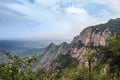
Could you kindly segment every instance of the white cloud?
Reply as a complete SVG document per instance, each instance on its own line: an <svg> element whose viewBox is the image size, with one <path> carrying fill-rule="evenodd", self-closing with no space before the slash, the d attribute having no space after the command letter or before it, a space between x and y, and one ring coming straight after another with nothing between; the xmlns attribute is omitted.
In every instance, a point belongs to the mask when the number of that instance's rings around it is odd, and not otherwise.
<svg viewBox="0 0 120 80"><path fill-rule="evenodd" d="M68 7L66 8L65 9L66 13L69 14L80 14L78 15L83 14L87 14L87 12L82 8L69 7Z"/></svg>
<svg viewBox="0 0 120 80"><path fill-rule="evenodd" d="M30 35L33 37L34 36L40 37L45 36L47 37L52 36L52 38L57 39L60 37L60 38L65 37L63 38L69 39L73 37L77 34L84 28L88 25L95 23L96 23L96 19L91 16L87 13L85 9L81 8L73 7L75 6L71 7L63 7L63 11L64 9L66 13L63 14L60 10L57 14L56 12L55 9L53 9L54 6L58 6L54 8L57 8L61 9L57 3L56 4L56 0L53 0L53 2L49 2L52 0L49 1L45 0L39 1L41 0L36 0L36 2L32 4L29 1L25 0L26 1L22 1L21 0L22 4L12 3L14 4L9 4L8 7L13 10L18 12L19 13L26 15L27 16L23 16L26 17L28 19L33 20L33 21L38 23L37 28L36 26L32 26L35 27L30 30L28 30L34 32ZM89 20L91 21L88 21ZM56 37L57 36L59 37Z"/></svg>
<svg viewBox="0 0 120 80"><path fill-rule="evenodd" d="M27 29L26 32L29 31L28 33L32 33L28 36L43 38L49 39L48 38L56 39L61 38L68 39L72 38L77 34L79 34L82 30L84 28L88 26L97 24L101 22L98 17L92 16L87 10L88 7L93 8L91 7L91 4L95 5L99 4L100 5L105 5L116 11L117 15L114 16L116 16L120 15L120 1L118 0L88 0L90 1L86 0L35 0L35 2L34 3L30 3L29 0L15 0L20 2L23 4L14 3L14 1L10 0L8 1L13 1L8 4L5 2L7 6L7 8L12 9L12 10L22 14L26 16L19 16L19 17L15 16L16 20L17 19L21 18L21 20L25 18L26 19L34 22L28 22L31 23L35 22L38 25L33 25L31 29L30 27L28 31ZM113 13L109 13L106 9L108 8L103 9L105 10L101 10L101 16L105 16L104 19L113 18L113 16L108 16ZM12 24L12 22L14 23L15 21L11 20L11 17L9 16L6 17L10 18L9 21L10 19ZM17 24L18 26L22 23L17 22L17 20L16 21ZM98 12L94 13L94 14L98 15ZM23 22L27 24L24 20L20 22ZM6 24L8 22L10 22L5 20ZM90 11L92 12L93 9ZM104 21L103 18L102 21ZM98 7L100 7L99 5ZM10 13L9 11L8 13Z"/></svg>
<svg viewBox="0 0 120 80"><path fill-rule="evenodd" d="M88 26L93 25L100 23L99 19L95 18L88 14L86 10L83 8L68 7L67 7L66 6L65 10L68 21L71 23L72 28L70 33L68 34L71 35L73 37L77 34L79 34L82 30Z"/></svg>

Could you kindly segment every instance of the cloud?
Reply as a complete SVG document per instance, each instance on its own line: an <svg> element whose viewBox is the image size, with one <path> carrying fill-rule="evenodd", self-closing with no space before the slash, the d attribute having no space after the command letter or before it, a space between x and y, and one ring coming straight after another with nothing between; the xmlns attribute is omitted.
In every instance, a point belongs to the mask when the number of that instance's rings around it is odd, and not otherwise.
<svg viewBox="0 0 120 80"><path fill-rule="evenodd" d="M87 14L85 10L82 8L76 8L72 7L69 7L65 8L66 13L69 14L80 14L78 15L83 14Z"/></svg>
<svg viewBox="0 0 120 80"><path fill-rule="evenodd" d="M14 4L12 3L21 5L21 2L20 2L16 0L3 0L0 4L0 27L12 26L14 25L17 26L15 25L19 26L18 25L20 26L27 25L31 24L31 21L25 17L26 16L20 13L15 10L11 9L9 5Z"/></svg>
<svg viewBox="0 0 120 80"><path fill-rule="evenodd" d="M4 26L5 27L7 25L15 25L20 24L21 26L24 22L24 21L28 20L23 17L20 16L22 15L18 13L13 11L14 10L7 9L9 8L0 7L0 11L1 9L0 14L0 27ZM12 20L11 21L11 19L12 19Z"/></svg>
<svg viewBox="0 0 120 80"><path fill-rule="evenodd" d="M0 3L0 25L2 32L0 32L0 34L6 34L6 38L8 37L7 35L12 36L12 34L14 34L14 39L15 37L17 38L19 37L24 38L45 39L51 39L49 38L56 39L60 39L64 38L69 39L73 38L76 34L79 34L82 30L84 28L88 26L98 24L102 22L104 22L111 18L118 17L120 14L120 4L119 0L116 0L112 2L112 0L69 0L4 0L4 1ZM13 29L8 28L8 26L14 28L14 32L11 30ZM9 33L5 33L8 31L9 31ZM4 28L2 27L3 25L4 27ZM7 27L7 31L6 29Z"/></svg>

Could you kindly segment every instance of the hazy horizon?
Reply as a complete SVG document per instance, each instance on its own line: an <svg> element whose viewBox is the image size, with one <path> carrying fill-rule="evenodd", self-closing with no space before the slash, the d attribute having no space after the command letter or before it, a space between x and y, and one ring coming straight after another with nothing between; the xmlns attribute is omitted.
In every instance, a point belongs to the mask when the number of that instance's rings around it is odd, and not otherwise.
<svg viewBox="0 0 120 80"><path fill-rule="evenodd" d="M55 45L59 45L64 42L71 43L71 40L40 40L36 41L34 40L35 41L31 40L0 40L0 50L5 50L17 48L18 50L19 48L22 49L20 48L25 49L23 48L30 49L36 49L45 48L52 43L57 44Z"/></svg>
<svg viewBox="0 0 120 80"><path fill-rule="evenodd" d="M116 18L120 17L120 0L88 0L90 1L86 0L4 0L0 2L0 40L29 40L33 41L46 40L72 40L74 36L78 35L83 29L89 26L95 25L98 24L103 23L109 20L109 19Z"/></svg>

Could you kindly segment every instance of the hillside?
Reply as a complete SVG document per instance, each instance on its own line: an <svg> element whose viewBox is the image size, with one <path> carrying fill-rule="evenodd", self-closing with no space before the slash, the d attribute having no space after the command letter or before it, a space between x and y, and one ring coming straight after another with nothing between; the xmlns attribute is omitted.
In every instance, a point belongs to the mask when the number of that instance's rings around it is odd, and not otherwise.
<svg viewBox="0 0 120 80"><path fill-rule="evenodd" d="M74 58L78 59L79 61L84 60L81 58L83 58L82 56L89 53L89 50L87 50L87 47L91 47L91 48L93 47L94 49L98 48L99 50L100 46L104 46L107 45L107 38L112 37L117 33L120 32L120 18L116 18L118 19L112 19L107 22L108 23L92 26L88 27L83 30L79 35L75 36L70 44L65 43L65 42L59 45L55 45L54 43L51 43L44 51L42 55L43 56L40 60L39 63L40 61L39 65L41 65L43 63L48 63L55 59L57 55L62 54L69 54Z"/></svg>
<svg viewBox="0 0 120 80"><path fill-rule="evenodd" d="M120 18L116 18L118 19L112 19L110 20L106 23L98 25L92 26L86 28L78 35L74 37L72 42L70 44L64 43L63 43L60 45L56 45L53 43L48 46L45 50L43 54L41 60L40 58L38 62L37 69L39 69L40 71L41 68L46 71L53 70L51 71L55 71L53 69L57 70L58 71L62 71L62 69L57 67L60 67L60 63L61 64L65 62L68 62L69 58L68 60L64 58L68 58L67 57L61 58L64 60L62 61L60 56L63 55L71 55L71 59L74 58L72 59L77 59L79 63L79 65L88 67L88 69L90 65L89 64L90 62L88 61L92 59L92 62L94 62L98 64L101 63L101 55L99 49L100 51L101 47L106 46L108 45L108 41L107 39L111 37L113 37L117 34L116 33L120 32ZM92 53L96 53L93 55L91 56L91 52ZM69 63L68 65L65 66L69 67ZM43 65L42 63L44 63L44 67ZM92 57L87 57L90 56ZM76 60L75 61L77 64ZM91 66L93 66L92 64ZM74 63L74 60L73 61Z"/></svg>

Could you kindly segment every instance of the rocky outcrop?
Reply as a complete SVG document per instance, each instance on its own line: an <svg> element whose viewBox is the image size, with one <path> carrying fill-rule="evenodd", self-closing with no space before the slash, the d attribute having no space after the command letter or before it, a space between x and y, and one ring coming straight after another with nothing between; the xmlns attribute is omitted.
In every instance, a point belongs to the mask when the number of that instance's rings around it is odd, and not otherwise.
<svg viewBox="0 0 120 80"><path fill-rule="evenodd" d="M107 43L107 38L111 37L115 37L113 36L118 32L120 32L120 18L116 18L118 19L112 19L107 22L108 23L98 25L92 26L86 28L78 35L74 37L72 42L69 44L65 43L65 42L59 45L57 45L53 44L53 43L49 45L43 53L43 57L39 60L39 62L40 60L39 65L47 64L51 64L49 63L54 59L56 59L58 55L63 54L69 54L74 58L78 60L80 64L84 64L88 66L88 60L89 58L85 56L94 52L96 52L96 53L92 58L95 60L93 61L99 62L101 60L101 56L100 56L99 52L98 52L101 46L105 46L109 43Z"/></svg>
<svg viewBox="0 0 120 80"><path fill-rule="evenodd" d="M88 27L81 32L79 36L78 34L75 38L74 36L72 43L71 41L71 47L70 52L71 50L71 55L75 58L77 58L79 60L83 60L83 56L86 54L90 53L90 51L88 51L88 47L91 48L98 49L102 46L106 46L108 44L107 39L110 37L114 37L114 35L118 32L120 32L120 18L116 18L118 19L112 19L107 22L107 23L94 26L92 26Z"/></svg>
<svg viewBox="0 0 120 80"><path fill-rule="evenodd" d="M87 46L91 43L93 43L93 45L97 47L100 46L105 46L107 44L106 39L111 36L112 36L112 32L110 31L108 27L105 27L107 28L102 31L98 28L96 27L97 28L93 27L89 27L85 29L79 34L81 35L76 36L73 40L71 44L78 43L80 40L82 43L83 44L86 46Z"/></svg>
<svg viewBox="0 0 120 80"><path fill-rule="evenodd" d="M43 68L45 66L50 64L50 62L51 62L55 59L56 59L59 54L67 54L68 52L68 50L70 46L68 43L64 42L59 45L55 45L54 43L52 43L43 51L41 55L39 55L39 57L37 65L37 70L39 68Z"/></svg>

